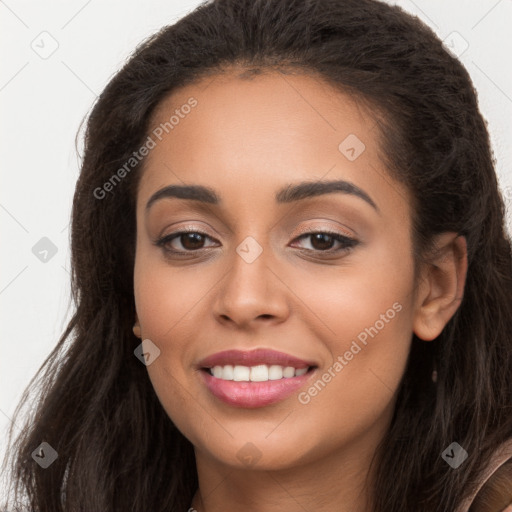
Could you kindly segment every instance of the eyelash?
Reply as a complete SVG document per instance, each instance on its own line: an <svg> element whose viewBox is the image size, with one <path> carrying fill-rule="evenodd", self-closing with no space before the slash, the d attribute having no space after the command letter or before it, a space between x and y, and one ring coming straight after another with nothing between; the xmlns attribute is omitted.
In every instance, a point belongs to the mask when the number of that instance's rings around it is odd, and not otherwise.
<svg viewBox="0 0 512 512"><path fill-rule="evenodd" d="M354 239L333 231L327 230L320 231L308 231L303 233L293 240L298 240L318 234L327 235L333 238L337 242L343 246L337 250L329 249L325 250L307 249L303 249L301 250L311 253L317 253L331 255L349 251L360 243ZM170 256L182 256L207 249L204 247L198 249L188 250L183 250L169 249L165 246L182 235L189 234L197 234L213 240L214 239L207 234L195 229L184 229L164 236L155 241L155 245L162 248L165 253Z"/></svg>

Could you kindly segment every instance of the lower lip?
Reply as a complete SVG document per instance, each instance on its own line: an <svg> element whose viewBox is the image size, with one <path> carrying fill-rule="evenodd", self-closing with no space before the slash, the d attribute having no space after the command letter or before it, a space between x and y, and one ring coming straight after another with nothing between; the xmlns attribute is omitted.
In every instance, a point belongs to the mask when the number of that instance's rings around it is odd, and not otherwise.
<svg viewBox="0 0 512 512"><path fill-rule="evenodd" d="M220 379L213 377L209 372L201 370L203 380L211 393L220 400L232 406L246 408L255 408L262 407L282 401L300 389L311 376L314 370L300 376L262 382L239 381L229 381Z"/></svg>

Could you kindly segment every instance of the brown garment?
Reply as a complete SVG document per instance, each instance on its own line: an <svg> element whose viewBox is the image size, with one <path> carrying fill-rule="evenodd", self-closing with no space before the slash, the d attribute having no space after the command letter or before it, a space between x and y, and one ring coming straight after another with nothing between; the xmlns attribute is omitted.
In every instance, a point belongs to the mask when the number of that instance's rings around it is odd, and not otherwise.
<svg viewBox="0 0 512 512"><path fill-rule="evenodd" d="M482 478L478 486L467 499L464 500L456 510L456 512L468 512L469 508L473 502L477 494L496 471L512 457L512 438L510 440L504 443L497 449L485 471L483 473Z"/></svg>

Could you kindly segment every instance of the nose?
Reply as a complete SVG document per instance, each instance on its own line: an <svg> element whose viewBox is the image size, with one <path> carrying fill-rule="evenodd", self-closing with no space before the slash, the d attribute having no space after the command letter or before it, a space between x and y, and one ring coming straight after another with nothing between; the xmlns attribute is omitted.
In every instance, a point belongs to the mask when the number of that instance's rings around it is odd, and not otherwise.
<svg viewBox="0 0 512 512"><path fill-rule="evenodd" d="M214 315L219 322L240 328L255 328L259 325L266 324L277 324L283 322L288 318L290 311L290 292L277 271L271 268L272 264L269 257L270 249L265 249L260 253L255 246L250 241L248 245L240 244L237 251L232 256L232 266L217 288L217 294L214 304Z"/></svg>

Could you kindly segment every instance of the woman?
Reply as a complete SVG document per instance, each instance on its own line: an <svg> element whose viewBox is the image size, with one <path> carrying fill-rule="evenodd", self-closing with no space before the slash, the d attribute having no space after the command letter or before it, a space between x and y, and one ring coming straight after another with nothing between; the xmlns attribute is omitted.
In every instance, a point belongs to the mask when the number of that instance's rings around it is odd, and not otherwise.
<svg viewBox="0 0 512 512"><path fill-rule="evenodd" d="M503 511L512 501L512 384L512 259L488 136L468 73L426 26L397 7L370 0L214 0L147 40L103 91L88 120L83 164L74 199L72 226L73 288L77 311L42 372L43 390L35 415L15 444L15 486L33 510L262 511ZM47 459L50 448L56 452L45 469L35 459Z"/></svg>

